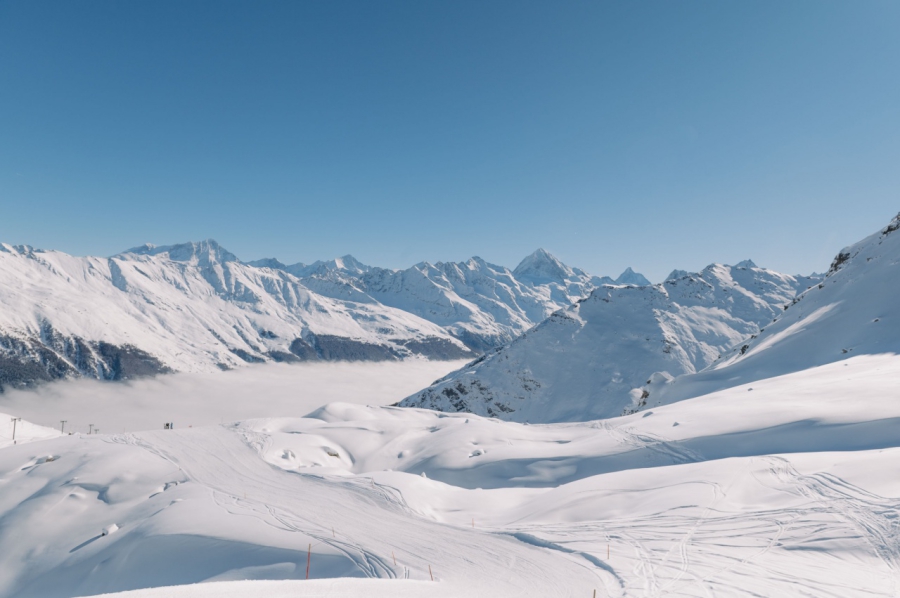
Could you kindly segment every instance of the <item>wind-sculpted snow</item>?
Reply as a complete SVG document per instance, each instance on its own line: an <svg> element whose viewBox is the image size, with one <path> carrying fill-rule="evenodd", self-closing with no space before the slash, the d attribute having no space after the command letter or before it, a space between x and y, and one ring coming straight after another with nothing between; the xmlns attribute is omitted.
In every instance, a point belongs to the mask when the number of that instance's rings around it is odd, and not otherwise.
<svg viewBox="0 0 900 598"><path fill-rule="evenodd" d="M333 404L302 418L269 418L206 428L110 435L77 435L0 448L0 597L58 597L157 587L135 596L491 596L615 596L895 596L898 589L900 493L899 405L894 396L900 357L865 356L737 388L606 421L532 425L422 410ZM266 583L228 580L299 580ZM305 583L307 561L313 583Z"/></svg>
<svg viewBox="0 0 900 598"><path fill-rule="evenodd" d="M720 354L756 334L802 291L820 279L784 275L748 264L733 267L713 264L699 273L689 274L650 286L602 286L569 308L559 310L532 330L403 401L402 406L474 413L519 422L545 422L574 421L614 416L643 406L648 384L665 382L679 375L697 372L715 361Z"/></svg>
<svg viewBox="0 0 900 598"><path fill-rule="evenodd" d="M311 291L289 272L246 265L212 241L165 247L144 246L111 258L77 258L58 252L0 244L0 279L8 281L0 291L0 387L27 385L36 381L83 376L102 379L123 379L174 371L208 371L233 368L249 363L330 359L357 360L394 360L417 355L452 360L473 354L443 328L406 311L379 304L329 298Z"/></svg>

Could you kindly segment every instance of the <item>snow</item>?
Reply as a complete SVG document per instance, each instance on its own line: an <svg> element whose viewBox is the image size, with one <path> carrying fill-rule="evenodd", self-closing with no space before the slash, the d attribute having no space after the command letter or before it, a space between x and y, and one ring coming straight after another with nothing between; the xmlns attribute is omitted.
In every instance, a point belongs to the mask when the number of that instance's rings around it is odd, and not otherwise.
<svg viewBox="0 0 900 598"><path fill-rule="evenodd" d="M620 276L615 279L615 284L623 285L646 286L651 284L649 280L641 274L636 272L629 266Z"/></svg>
<svg viewBox="0 0 900 598"><path fill-rule="evenodd" d="M119 379L165 372L206 372L242 367L250 363L303 360L316 357L329 358L314 339L321 335L363 343L377 349L348 352L352 359L393 359L420 356L439 359L470 357L510 340L559 309L586 296L595 287L612 279L593 277L576 268L570 268L543 250L532 255L531 267L519 266L520 281L511 270L474 257L461 263L422 263L402 271L371 267L350 256L304 264L285 265L272 257L245 264L212 239L169 246L142 245L110 258L75 257L60 252L0 244L0 358L13 361L0 378L3 387L28 385L44 380L85 376L100 379ZM112 354L122 350L134 351L124 363Z"/></svg>
<svg viewBox="0 0 900 598"><path fill-rule="evenodd" d="M173 585L136 596L197 596L296 591L294 595L529 596L633 596L809 596L893 596L897 590L897 541L894 522L900 505L900 403L894 382L900 374L900 356L860 357L753 383L753 392L742 386L605 421L535 425L404 408L329 403L304 418L266 418L219 426L110 435L73 435L0 450L0 596L70 596ZM311 578L356 578L304 583L308 545L312 544ZM100 535L113 523L119 528L113 535Z"/></svg>
<svg viewBox="0 0 900 598"><path fill-rule="evenodd" d="M393 363L263 367L216 374L185 374L115 386L65 382L7 396L22 413L23 442L0 447L0 597L110 595L138 597L204 596L634 596L897 596L900 592L900 408L896 264L900 263L900 216L888 228L841 252L824 280L780 275L745 262L733 267L718 265L653 286L607 285L553 316L517 340L445 377L430 389L451 401L445 412L390 405L434 364L422 360ZM63 405L100 405L115 398L143 410L147 426L129 420L131 409L109 409L105 433L64 435L41 427L53 396ZM210 244L144 249L146 264L173 254L213 286L223 280L228 293L244 293L224 276L234 262ZM534 278L560 274L547 256L538 253L528 268ZM198 417L205 425L162 430L149 419ZM328 272L363 270L348 259L323 266ZM503 418L473 414L490 404ZM473 260L472 273L490 266ZM93 396L102 387L114 395Z"/></svg>
<svg viewBox="0 0 900 598"><path fill-rule="evenodd" d="M15 444L21 444L60 436L61 434L59 430L49 427L38 425L27 419L23 419L19 414L14 416L6 413L0 413L0 449ZM17 420L14 428L13 418ZM13 433L15 433L15 439L13 439Z"/></svg>
<svg viewBox="0 0 900 598"><path fill-rule="evenodd" d="M375 303L361 303L324 297L308 290L296 277L285 272L245 265L212 241L167 247L142 247L112 258L78 258L54 251L39 251L28 247L0 245L0 280L14 281L0 286L0 336L6 335L25 344L36 343L55 351L80 374L100 378L110 377L108 372L78 365L79 355L60 354L67 347L78 344L77 339L139 348L162 362L166 368L184 372L208 372L245 366L250 362L272 360L278 355L290 357L292 341L314 335L331 335L389 347L399 356L410 356L407 342L438 339L465 352L463 345L439 326L407 312ZM34 348L30 360L44 361Z"/></svg>
<svg viewBox="0 0 900 598"><path fill-rule="evenodd" d="M248 581L216 582L140 590L101 595L107 598L309 598L358 598L362 596L374 598L455 598L461 595L452 591L441 584L428 581L400 580L362 580L346 578L340 579L297 581Z"/></svg>
<svg viewBox="0 0 900 598"><path fill-rule="evenodd" d="M651 392L648 405L661 404L775 376L844 360L852 356L900 352L900 317L895 299L900 292L900 277L897 272L900 261L900 215L886 227L840 252L826 278L791 301L754 337L741 342L710 365L707 370L692 376L686 376Z"/></svg>
<svg viewBox="0 0 900 598"><path fill-rule="evenodd" d="M713 363L722 354L756 334L791 302L798 292L819 281L786 275L761 268L713 264L698 273L650 286L602 286L571 307L559 311L515 340L404 400L403 405L450 411L464 411L514 421L535 423L573 421L615 416L642 407L647 384L656 374L665 379L699 371Z"/></svg>

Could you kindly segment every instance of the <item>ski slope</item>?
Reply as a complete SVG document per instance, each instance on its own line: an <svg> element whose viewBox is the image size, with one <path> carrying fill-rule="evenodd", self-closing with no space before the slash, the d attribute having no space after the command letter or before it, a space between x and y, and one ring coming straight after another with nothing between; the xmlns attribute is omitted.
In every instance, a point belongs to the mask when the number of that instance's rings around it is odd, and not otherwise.
<svg viewBox="0 0 900 598"><path fill-rule="evenodd" d="M136 596L206 596L218 591L261 595L271 589L299 596L592 596L691 596L894 596L898 590L900 479L900 402L894 382L900 374L900 356L859 357L659 407L640 413L602 421L537 425L412 409L331 403L304 418L260 419L204 428L89 436L79 434L2 449L0 458L0 596L73 596L177 585L182 588L140 592ZM308 546L311 551L311 584L304 582ZM268 585L238 580L293 580Z"/></svg>

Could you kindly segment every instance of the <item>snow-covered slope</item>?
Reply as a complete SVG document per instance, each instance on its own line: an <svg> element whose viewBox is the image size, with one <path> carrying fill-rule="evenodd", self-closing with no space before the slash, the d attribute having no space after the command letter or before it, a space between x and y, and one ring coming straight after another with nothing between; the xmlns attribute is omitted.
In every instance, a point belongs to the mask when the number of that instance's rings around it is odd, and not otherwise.
<svg viewBox="0 0 900 598"><path fill-rule="evenodd" d="M716 360L706 371L649 389L648 405L666 403L754 381L842 360L858 355L900 352L900 264L900 214L888 226L857 243L840 251L822 281L794 299L759 333Z"/></svg>
<svg viewBox="0 0 900 598"><path fill-rule="evenodd" d="M36 440L42 440L51 438L55 438L62 435L60 431L33 423L20 417L14 417L4 413L0 413L0 448L32 442Z"/></svg>
<svg viewBox="0 0 900 598"><path fill-rule="evenodd" d="M143 246L110 258L78 258L54 251L43 251L24 246L0 245L0 347L0 387L74 376L119 379L171 371L207 371L258 362L328 359L391 360L413 355L452 359L473 354L464 345L439 326L406 311L379 304L335 299L312 292L289 272L243 264L212 240L165 247Z"/></svg>
<svg viewBox="0 0 900 598"><path fill-rule="evenodd" d="M214 427L115 435L74 435L0 450L0 597L59 597L203 582L215 585L142 593L137 596L291 595L304 596L593 596L633 597L654 596L895 596L900 555L896 524L900 506L900 412L895 381L900 372L898 356L864 356L743 387L605 421L528 426L471 415L342 404L327 406L304 418L265 419ZM230 580L301 580L293 584L230 582ZM307 562L311 579L345 578L305 585Z"/></svg>
<svg viewBox="0 0 900 598"><path fill-rule="evenodd" d="M558 311L542 323L495 352L490 353L401 402L403 406L469 412L521 422L577 421L617 415L641 407L648 379L658 382L701 370L716 360L721 353L755 334L802 291L817 283L818 279L783 275L745 262L738 266L711 265L697 274L687 274L650 286L602 286L574 305Z"/></svg>

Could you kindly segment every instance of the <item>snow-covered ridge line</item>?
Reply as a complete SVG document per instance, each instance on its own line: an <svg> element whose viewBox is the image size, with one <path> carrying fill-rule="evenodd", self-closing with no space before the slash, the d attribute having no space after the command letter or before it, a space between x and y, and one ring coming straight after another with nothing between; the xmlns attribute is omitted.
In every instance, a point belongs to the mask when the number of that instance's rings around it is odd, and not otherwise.
<svg viewBox="0 0 900 598"><path fill-rule="evenodd" d="M558 309L586 296L597 285L612 282L566 266L544 250L537 251L518 266L519 281L511 270L473 258L465 263L420 264L403 271L365 266L350 256L310 265L285 265L273 259L247 263L211 240L165 246L143 245L108 258L80 257L23 246L0 245L0 370L0 387L28 385L44 380L85 376L109 381L176 371L207 371L269 361L346 360L392 360L408 358L455 359L470 357L510 340ZM622 276L641 282L630 269Z"/></svg>
<svg viewBox="0 0 900 598"><path fill-rule="evenodd" d="M664 383L680 375L693 373L704 369L732 347L755 335L801 292L820 283L821 277L789 276L758 267L748 260L735 267L714 263L698 273L675 272L663 283L647 286L602 286L570 307L559 310L535 328L402 402L403 406L467 412L521 422L579 421L610 417L641 408L646 402L649 385Z"/></svg>
<svg viewBox="0 0 900 598"><path fill-rule="evenodd" d="M349 360L393 360L411 357L454 359L473 355L470 349L439 326L407 312L380 304L335 299L312 292L296 277L286 272L248 266L212 241L162 248L146 246L111 258L80 258L54 251L42 251L22 246L0 245L0 375L0 386L33 384L37 381L79 376L117 380L172 371L209 371L268 361Z"/></svg>
<svg viewBox="0 0 900 598"><path fill-rule="evenodd" d="M714 361L706 371L681 378L650 391L648 406L667 403L775 376L845 360L855 356L900 353L900 312L896 300L900 290L900 214L886 227L838 253L824 278L788 303L758 334L737 345Z"/></svg>

